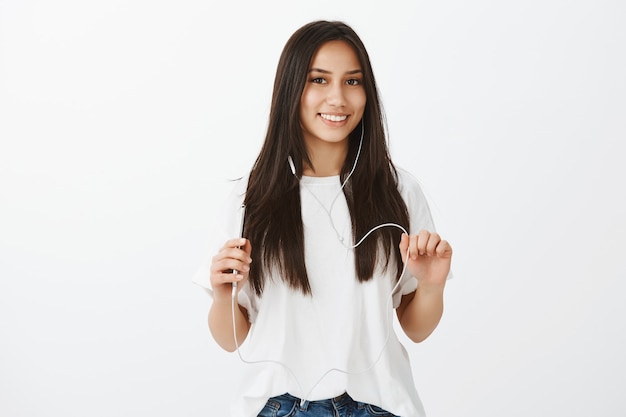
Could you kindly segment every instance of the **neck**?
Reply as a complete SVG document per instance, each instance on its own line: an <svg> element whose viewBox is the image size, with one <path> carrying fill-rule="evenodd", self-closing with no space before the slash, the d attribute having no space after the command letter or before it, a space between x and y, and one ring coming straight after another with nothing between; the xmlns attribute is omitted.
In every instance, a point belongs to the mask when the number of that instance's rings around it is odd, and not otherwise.
<svg viewBox="0 0 626 417"><path fill-rule="evenodd" d="M323 177L339 175L343 166L348 150L347 141L339 143L325 143L320 146L313 147L309 147L308 152L313 166L304 165L303 174L307 176L319 177Z"/></svg>

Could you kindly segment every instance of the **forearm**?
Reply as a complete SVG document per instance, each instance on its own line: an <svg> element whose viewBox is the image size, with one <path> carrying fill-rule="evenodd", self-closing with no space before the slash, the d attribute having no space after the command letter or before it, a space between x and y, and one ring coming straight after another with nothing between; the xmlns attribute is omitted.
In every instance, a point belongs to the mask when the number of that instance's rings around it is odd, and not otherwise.
<svg viewBox="0 0 626 417"><path fill-rule="evenodd" d="M425 286L419 286L411 299L402 312L399 318L402 328L411 340L418 343L426 339L435 329L439 323L443 313L443 299L444 285L427 287Z"/></svg>
<svg viewBox="0 0 626 417"><path fill-rule="evenodd" d="M222 348L230 352L236 350L236 346L234 338L232 312L232 302L229 298L228 300L214 300L209 312L208 320L209 328L213 337ZM247 316L236 302L234 308L237 338L237 342L240 346L247 336L250 326Z"/></svg>

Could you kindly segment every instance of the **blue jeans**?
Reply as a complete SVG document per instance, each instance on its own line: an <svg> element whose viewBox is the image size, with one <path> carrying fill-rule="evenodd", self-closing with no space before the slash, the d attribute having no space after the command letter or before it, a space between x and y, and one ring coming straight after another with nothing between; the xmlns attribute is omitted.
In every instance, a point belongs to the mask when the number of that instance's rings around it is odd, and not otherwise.
<svg viewBox="0 0 626 417"><path fill-rule="evenodd" d="M257 417L347 417L398 417L378 407L372 405L354 401L346 392L342 395L333 399L314 401L306 401L301 406L301 400L288 394L284 394L279 396L270 398L261 412Z"/></svg>

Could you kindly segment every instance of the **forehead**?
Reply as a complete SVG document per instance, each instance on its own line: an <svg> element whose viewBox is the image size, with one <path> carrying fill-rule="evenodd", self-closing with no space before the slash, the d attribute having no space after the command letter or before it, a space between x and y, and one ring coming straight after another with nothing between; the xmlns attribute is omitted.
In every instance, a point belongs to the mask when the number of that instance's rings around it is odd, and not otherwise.
<svg viewBox="0 0 626 417"><path fill-rule="evenodd" d="M321 45L315 53L311 62L311 68L327 70L333 72L338 72L351 71L362 68L354 48L348 42L340 40L326 42Z"/></svg>

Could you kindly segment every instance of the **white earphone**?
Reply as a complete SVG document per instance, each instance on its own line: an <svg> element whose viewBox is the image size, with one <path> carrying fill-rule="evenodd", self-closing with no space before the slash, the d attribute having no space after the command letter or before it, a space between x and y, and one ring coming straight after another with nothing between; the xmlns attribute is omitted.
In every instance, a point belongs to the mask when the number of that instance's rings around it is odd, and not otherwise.
<svg viewBox="0 0 626 417"><path fill-rule="evenodd" d="M288 161L291 171L294 176L296 176L296 169L292 158L289 154L288 159Z"/></svg>

